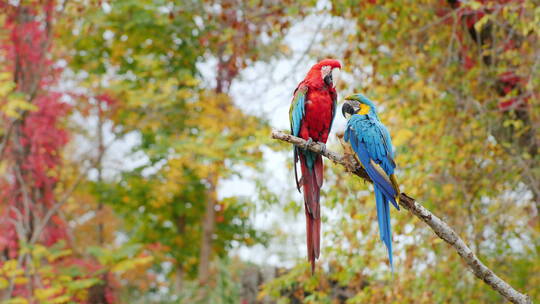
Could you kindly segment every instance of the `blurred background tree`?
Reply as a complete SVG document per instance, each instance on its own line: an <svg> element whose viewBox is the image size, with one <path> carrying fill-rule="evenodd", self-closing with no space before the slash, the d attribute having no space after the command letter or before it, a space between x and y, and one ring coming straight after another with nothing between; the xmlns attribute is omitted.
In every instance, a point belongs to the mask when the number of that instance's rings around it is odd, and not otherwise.
<svg viewBox="0 0 540 304"><path fill-rule="evenodd" d="M536 1L323 1L159 0L77 1L0 1L0 59L3 63L0 72L0 205L2 234L0 238L0 297L14 303L50 302L129 303L289 303L473 302L484 303L502 302L502 298L468 272L455 252L404 211L392 213L397 267L391 276L378 236L374 206L369 187L330 164L323 192L323 248L318 273L312 277L305 262L303 230L300 195L294 193L288 146L269 141L270 127L287 129L287 111L292 91L312 63L320 58L333 57L344 61L344 81L340 86L341 95L359 91L378 101L382 119L393 135L402 190L425 202L427 207L453 226L488 266L534 300L540 297L539 267L540 199L539 112L540 10ZM338 116L334 134L344 125ZM299 222L290 230L284 221ZM274 217L273 226L260 224Z"/></svg>

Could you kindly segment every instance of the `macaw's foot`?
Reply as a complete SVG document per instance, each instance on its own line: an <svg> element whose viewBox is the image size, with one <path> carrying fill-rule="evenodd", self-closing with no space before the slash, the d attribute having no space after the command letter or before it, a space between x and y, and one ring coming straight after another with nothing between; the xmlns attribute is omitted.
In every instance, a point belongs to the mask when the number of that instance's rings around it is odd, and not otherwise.
<svg viewBox="0 0 540 304"><path fill-rule="evenodd" d="M308 151L309 144L310 146L313 142L312 138L310 137L307 141L304 147L304 150L307 151Z"/></svg>
<svg viewBox="0 0 540 304"><path fill-rule="evenodd" d="M317 142L318 144L322 146L321 151L323 154L326 153L326 144L322 142Z"/></svg>

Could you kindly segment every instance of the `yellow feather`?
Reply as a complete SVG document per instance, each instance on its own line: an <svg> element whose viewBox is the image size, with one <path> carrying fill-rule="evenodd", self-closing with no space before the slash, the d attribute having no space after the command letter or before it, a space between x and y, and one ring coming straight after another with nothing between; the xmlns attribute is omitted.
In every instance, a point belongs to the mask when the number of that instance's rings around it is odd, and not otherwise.
<svg viewBox="0 0 540 304"><path fill-rule="evenodd" d="M360 115L365 115L369 113L370 109L370 107L368 105L364 104L360 104L360 110L356 113Z"/></svg>
<svg viewBox="0 0 540 304"><path fill-rule="evenodd" d="M384 178L387 183L392 184L391 180L381 167L372 160L370 160L371 165L375 168L374 169L378 171L380 175Z"/></svg>
<svg viewBox="0 0 540 304"><path fill-rule="evenodd" d="M396 197L396 201L398 201L400 193L399 185L396 178L395 174L391 174L390 177L390 179L394 188L395 189L397 194Z"/></svg>

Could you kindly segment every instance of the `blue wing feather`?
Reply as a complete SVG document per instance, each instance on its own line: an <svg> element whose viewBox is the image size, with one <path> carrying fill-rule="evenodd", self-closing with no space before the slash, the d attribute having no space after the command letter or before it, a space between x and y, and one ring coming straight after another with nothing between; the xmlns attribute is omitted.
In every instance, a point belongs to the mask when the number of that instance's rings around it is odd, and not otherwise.
<svg viewBox="0 0 540 304"><path fill-rule="evenodd" d="M295 91L294 95L289 112L291 128L291 134L295 136L299 136L301 128L305 115L305 110L306 96L308 91L308 87L302 83ZM306 163L309 169L312 170L316 159L319 156L315 153L310 151L299 151L298 148L294 148L295 158L298 153L302 153L306 158Z"/></svg>
<svg viewBox="0 0 540 304"><path fill-rule="evenodd" d="M389 197L395 197L396 193L391 183L388 178L384 176L372 165L370 156L365 144L365 143L359 141L357 137L353 137L356 145L352 145L366 171L375 184Z"/></svg>
<svg viewBox="0 0 540 304"><path fill-rule="evenodd" d="M304 85L300 85L296 90L292 101L289 113L290 116L291 130L292 135L298 136L301 128L302 121L305 115L305 107L306 95L308 87Z"/></svg>
<svg viewBox="0 0 540 304"><path fill-rule="evenodd" d="M385 126L381 124L381 128L382 134L384 138L385 142L385 146L389 154L392 159L395 157L394 154L393 147L390 134L388 130Z"/></svg>
<svg viewBox="0 0 540 304"><path fill-rule="evenodd" d="M381 125L379 121L367 119L360 115L353 115L350 119L347 126L344 139L352 143L353 150L357 153L363 166L373 175L372 179L380 185L388 196L395 197L395 190L392 185L388 182L388 178L383 176L371 165L370 161L380 165L388 177L394 173L395 165L389 151L386 147L386 141L382 135L380 128Z"/></svg>
<svg viewBox="0 0 540 304"><path fill-rule="evenodd" d="M305 105L306 95L308 88L306 85L300 84L296 89L294 93L293 99L290 106L289 115L291 130L291 134L295 136L299 136L300 131L301 127L305 114ZM300 191L300 185L297 172L296 163L299 159L299 152L301 153L297 147L294 147L293 150L294 166L294 170L295 180L298 191ZM308 154L308 165L310 168L314 165Z"/></svg>

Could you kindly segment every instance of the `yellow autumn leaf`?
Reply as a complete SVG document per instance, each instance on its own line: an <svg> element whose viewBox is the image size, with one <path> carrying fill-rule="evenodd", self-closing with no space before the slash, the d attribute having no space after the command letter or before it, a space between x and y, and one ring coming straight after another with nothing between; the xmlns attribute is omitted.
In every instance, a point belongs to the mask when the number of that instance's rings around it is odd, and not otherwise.
<svg viewBox="0 0 540 304"><path fill-rule="evenodd" d="M353 219L358 220L364 220L366 217L366 215L362 213L356 213L355 215L354 213Z"/></svg>
<svg viewBox="0 0 540 304"><path fill-rule="evenodd" d="M17 261L18 260L7 260L2 267L2 269L4 272L8 272L16 269L18 264Z"/></svg>
<svg viewBox="0 0 540 304"><path fill-rule="evenodd" d="M5 76L7 74L9 79L10 75L9 73L0 73L0 98L6 97L8 94L12 92L15 87L15 84L11 81L6 79Z"/></svg>
<svg viewBox="0 0 540 304"><path fill-rule="evenodd" d="M51 262L58 259L59 258L67 256L71 254L73 252L69 249L65 249L57 253L52 254L47 257L48 261Z"/></svg>
<svg viewBox="0 0 540 304"><path fill-rule="evenodd" d="M442 186L444 194L448 194L452 193L453 189L454 189L454 185L452 184L446 184Z"/></svg>
<svg viewBox="0 0 540 304"><path fill-rule="evenodd" d="M13 298L2 303L5 304L28 304L28 302L25 298L19 297L15 297L17 298Z"/></svg>
<svg viewBox="0 0 540 304"><path fill-rule="evenodd" d="M73 280L73 278L67 275L62 275L58 277L58 281L63 282L69 282Z"/></svg>
<svg viewBox="0 0 540 304"><path fill-rule="evenodd" d="M12 79L11 78L11 73L7 72L1 72L0 75L0 81L4 81Z"/></svg>
<svg viewBox="0 0 540 304"><path fill-rule="evenodd" d="M70 297L66 295L64 295L59 297L58 297L50 301L52 303L57 304L66 303L70 301Z"/></svg>
<svg viewBox="0 0 540 304"><path fill-rule="evenodd" d="M42 245L38 244L36 244L32 251L32 255L37 258L44 256L47 252L47 248Z"/></svg>
<svg viewBox="0 0 540 304"><path fill-rule="evenodd" d="M394 135L392 139L395 146L400 146L407 142L408 140L414 136L414 132L408 129L399 129Z"/></svg>
<svg viewBox="0 0 540 304"><path fill-rule="evenodd" d="M12 270L8 272L6 272L6 274L7 276L12 278L15 277L20 276L24 274L24 270L22 269L16 269Z"/></svg>
<svg viewBox="0 0 540 304"><path fill-rule="evenodd" d="M24 285L24 284L28 283L28 278L24 277L16 277L14 280L15 285Z"/></svg>
<svg viewBox="0 0 540 304"><path fill-rule="evenodd" d="M0 111L5 113L6 116L13 118L19 118L20 116L19 111L33 111L38 110L36 106L27 101L26 101L24 97L20 96L20 94L13 94L8 97L8 102L0 108Z"/></svg>
<svg viewBox="0 0 540 304"><path fill-rule="evenodd" d="M5 278L1 277L0 278L0 290L8 287L9 285L9 283Z"/></svg>
<svg viewBox="0 0 540 304"><path fill-rule="evenodd" d="M124 272L132 269L139 266L143 266L144 265L152 262L154 257L150 256L146 256L148 257L143 257L130 259L122 261L113 267L112 267L111 271L116 272Z"/></svg>
<svg viewBox="0 0 540 304"><path fill-rule="evenodd" d="M489 14L486 14L478 21L474 24L474 27L477 32L481 32L481 31L483 27L489 20Z"/></svg>
<svg viewBox="0 0 540 304"><path fill-rule="evenodd" d="M58 287L43 288L39 288L35 290L34 295L38 300L43 301L48 299L61 291L61 287L57 286Z"/></svg>

